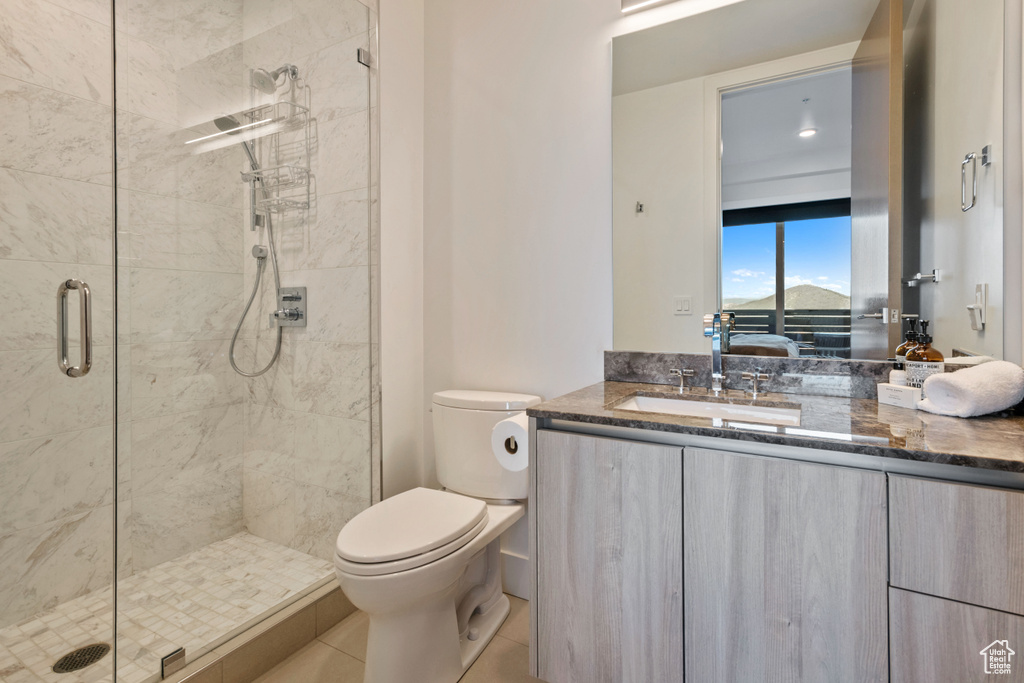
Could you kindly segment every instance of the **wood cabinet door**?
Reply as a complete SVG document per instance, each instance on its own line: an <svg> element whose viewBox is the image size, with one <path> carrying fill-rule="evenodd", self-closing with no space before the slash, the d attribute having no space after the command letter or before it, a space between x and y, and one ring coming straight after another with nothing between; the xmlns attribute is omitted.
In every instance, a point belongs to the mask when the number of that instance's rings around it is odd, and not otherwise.
<svg viewBox="0 0 1024 683"><path fill-rule="evenodd" d="M683 681L682 587L682 452L680 448L539 430L536 442L537 586L538 674L547 683L672 683Z"/></svg>
<svg viewBox="0 0 1024 683"><path fill-rule="evenodd" d="M965 683L991 681L1024 682L1024 665L1019 658L1024 658L1024 617L894 588L890 592L892 683L948 682Z"/></svg>
<svg viewBox="0 0 1024 683"><path fill-rule="evenodd" d="M887 635L886 503L885 476L881 473L699 449L686 449L684 457L685 666L688 681L798 682L845 681L886 681L888 676Z"/></svg>
<svg viewBox="0 0 1024 683"><path fill-rule="evenodd" d="M898 476L891 476L889 482L890 496L891 582L893 586L1024 615L1024 492Z"/></svg>

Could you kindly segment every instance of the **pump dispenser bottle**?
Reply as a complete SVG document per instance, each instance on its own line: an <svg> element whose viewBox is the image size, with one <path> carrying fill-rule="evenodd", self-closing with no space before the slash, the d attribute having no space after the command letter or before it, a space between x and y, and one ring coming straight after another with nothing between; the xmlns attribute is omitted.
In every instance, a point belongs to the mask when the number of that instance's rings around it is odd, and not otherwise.
<svg viewBox="0 0 1024 683"><path fill-rule="evenodd" d="M896 348L894 354L898 363L902 364L906 362L906 356L908 351L917 345L918 341L917 325L918 321L915 317L908 320L910 328L906 335L904 342Z"/></svg>
<svg viewBox="0 0 1024 683"><path fill-rule="evenodd" d="M930 321L921 321L921 331L917 345L906 352L906 361L905 365L909 387L921 387L926 379L933 374L945 372L944 358L942 354L931 347L932 337L926 332Z"/></svg>

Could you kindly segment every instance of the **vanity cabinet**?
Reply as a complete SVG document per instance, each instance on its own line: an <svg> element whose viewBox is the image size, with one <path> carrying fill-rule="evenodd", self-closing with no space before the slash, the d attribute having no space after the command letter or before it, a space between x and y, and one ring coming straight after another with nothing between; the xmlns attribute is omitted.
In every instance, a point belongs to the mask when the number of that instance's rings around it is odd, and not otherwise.
<svg viewBox="0 0 1024 683"><path fill-rule="evenodd" d="M540 429L536 434L534 495L536 584L533 672L547 683L676 682L686 681L885 681L888 675L887 640L886 485L882 473L704 449L667 446Z"/></svg>
<svg viewBox="0 0 1024 683"><path fill-rule="evenodd" d="M534 511L536 515L536 652L537 676L549 683L671 683L683 681L682 580L682 448L546 431L540 431L536 439Z"/></svg>
<svg viewBox="0 0 1024 683"><path fill-rule="evenodd" d="M688 436L672 445L635 442L608 429L605 436L535 427L532 514L534 585L531 672L549 683L674 682L787 682L843 681L909 683L986 681L990 675L1024 681L1024 491L890 473L826 460L830 454L803 448L769 447ZM1010 651L1011 673L985 674L989 646Z"/></svg>
<svg viewBox="0 0 1024 683"><path fill-rule="evenodd" d="M685 667L688 681L887 681L886 487L882 473L688 447L684 456Z"/></svg>

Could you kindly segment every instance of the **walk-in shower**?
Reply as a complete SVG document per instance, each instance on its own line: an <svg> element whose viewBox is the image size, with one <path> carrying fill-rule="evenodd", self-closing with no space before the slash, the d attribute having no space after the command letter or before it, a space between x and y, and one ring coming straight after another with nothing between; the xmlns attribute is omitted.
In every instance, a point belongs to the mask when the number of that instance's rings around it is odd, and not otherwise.
<svg viewBox="0 0 1024 683"><path fill-rule="evenodd" d="M222 1L180 4L157 0L62 2L22 0L0 6L5 44L22 58L0 63L0 116L4 121L0 175L0 286L22 297L0 332L0 641L0 682L149 683L181 661L189 663L333 579L333 542L340 528L379 496L376 214L376 73L355 58L359 50L375 50L376 13L360 0Z"/></svg>

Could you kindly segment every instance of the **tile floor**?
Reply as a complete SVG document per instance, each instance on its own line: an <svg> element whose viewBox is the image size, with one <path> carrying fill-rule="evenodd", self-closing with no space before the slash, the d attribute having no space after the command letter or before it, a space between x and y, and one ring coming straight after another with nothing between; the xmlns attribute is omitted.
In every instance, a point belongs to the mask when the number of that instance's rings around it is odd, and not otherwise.
<svg viewBox="0 0 1024 683"><path fill-rule="evenodd" d="M118 683L137 683L159 679L160 659L183 645L189 653L189 658L257 620L334 572L333 564L246 533L241 533L118 582ZM69 650L96 642L109 642L112 625L112 593L109 589L83 596L24 622L0 630L0 683L94 683L111 680L111 656L75 674L54 674L50 666Z"/></svg>
<svg viewBox="0 0 1024 683"><path fill-rule="evenodd" d="M364 662L369 620L364 612L356 612L298 652L256 680L257 683L361 683L363 679ZM511 613L497 634L462 679L460 683L515 683L542 682L528 674L529 611L527 602L510 595Z"/></svg>

